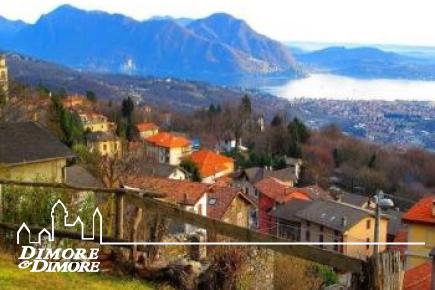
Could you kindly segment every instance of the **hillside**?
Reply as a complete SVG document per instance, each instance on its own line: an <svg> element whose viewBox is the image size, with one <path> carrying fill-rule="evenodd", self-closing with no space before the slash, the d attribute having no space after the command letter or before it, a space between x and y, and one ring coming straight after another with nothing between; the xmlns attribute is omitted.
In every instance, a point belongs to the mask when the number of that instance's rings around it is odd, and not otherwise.
<svg viewBox="0 0 435 290"><path fill-rule="evenodd" d="M268 94L253 90L247 90L218 86L202 82L196 82L173 78L139 77L124 75L81 72L59 65L14 53L8 53L7 58L12 79L26 84L35 86L39 84L43 84L53 90L64 88L70 92L84 93L88 90L92 90L101 98L118 100L127 96L132 96L140 102L163 107L177 111L189 111L214 104L229 102L235 102L241 98L243 94L248 93L259 110L264 110L265 114L271 114L275 111L285 109L289 104L286 100L280 99Z"/></svg>
<svg viewBox="0 0 435 290"><path fill-rule="evenodd" d="M300 64L312 71L318 71L361 78L386 78L417 79L435 79L435 61L430 61L427 59L412 57L371 47L358 47L354 48L336 47L330 47L312 52L298 52L294 50L295 56Z"/></svg>
<svg viewBox="0 0 435 290"><path fill-rule="evenodd" d="M166 17L154 18L144 21L138 21L120 14L110 14L99 11L84 11L68 5L64 5L43 16L33 25L27 25L16 31L13 37L8 36L9 41L3 42L3 46L7 49L76 68L103 72L182 77L194 77L199 75L230 74L236 75L251 74L274 74L279 73L294 75L299 72L289 49L280 43L257 33L245 22L226 14L216 14L201 20L183 21Z"/></svg>

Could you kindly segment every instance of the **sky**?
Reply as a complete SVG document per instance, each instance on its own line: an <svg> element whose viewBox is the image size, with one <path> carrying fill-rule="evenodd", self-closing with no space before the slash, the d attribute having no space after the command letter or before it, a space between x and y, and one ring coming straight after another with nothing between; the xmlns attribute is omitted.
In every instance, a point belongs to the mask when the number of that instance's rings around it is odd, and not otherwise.
<svg viewBox="0 0 435 290"><path fill-rule="evenodd" d="M435 46L435 18L433 14L435 4L433 0L285 0L63 0L0 0L0 14L10 19L20 19L33 24L42 14L49 12L58 6L66 3L87 10L101 10L113 13L119 13L127 15L139 20L143 20L153 16L161 16L166 15L177 17L201 18L216 12L225 12L246 20L256 31L281 41L298 41L340 43L384 44L393 44L423 46Z"/></svg>

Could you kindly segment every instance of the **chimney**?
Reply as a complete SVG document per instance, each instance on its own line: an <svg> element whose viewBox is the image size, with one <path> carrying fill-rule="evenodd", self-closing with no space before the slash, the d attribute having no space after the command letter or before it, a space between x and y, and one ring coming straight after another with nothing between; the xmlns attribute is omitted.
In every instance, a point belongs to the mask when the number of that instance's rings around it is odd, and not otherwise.
<svg viewBox="0 0 435 290"><path fill-rule="evenodd" d="M433 200L432 201L432 216L435 217L435 199Z"/></svg>
<svg viewBox="0 0 435 290"><path fill-rule="evenodd" d="M342 217L342 226L345 227L347 226L347 218L346 217Z"/></svg>

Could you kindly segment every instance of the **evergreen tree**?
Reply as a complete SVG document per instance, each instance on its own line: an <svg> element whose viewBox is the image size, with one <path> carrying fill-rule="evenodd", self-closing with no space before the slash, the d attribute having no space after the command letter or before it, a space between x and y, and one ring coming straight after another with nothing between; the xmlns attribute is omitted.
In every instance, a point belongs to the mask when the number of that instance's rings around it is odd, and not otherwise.
<svg viewBox="0 0 435 290"><path fill-rule="evenodd" d="M181 167L189 173L190 175L191 180L195 182L200 182L201 180L201 178L197 164L195 163L190 159L185 159L180 163L180 167Z"/></svg>
<svg viewBox="0 0 435 290"><path fill-rule="evenodd" d="M87 100L88 100L93 103L95 103L97 100L96 94L92 91L88 90L87 92L86 90L86 96Z"/></svg>

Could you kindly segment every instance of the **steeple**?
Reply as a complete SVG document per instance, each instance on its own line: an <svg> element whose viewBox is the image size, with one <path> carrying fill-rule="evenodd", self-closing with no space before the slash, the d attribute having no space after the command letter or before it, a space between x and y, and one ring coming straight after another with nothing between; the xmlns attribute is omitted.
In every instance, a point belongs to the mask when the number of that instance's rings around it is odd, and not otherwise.
<svg viewBox="0 0 435 290"><path fill-rule="evenodd" d="M8 69L6 59L6 55L4 55L0 54L0 103L4 101L8 101L9 86L8 73Z"/></svg>

